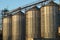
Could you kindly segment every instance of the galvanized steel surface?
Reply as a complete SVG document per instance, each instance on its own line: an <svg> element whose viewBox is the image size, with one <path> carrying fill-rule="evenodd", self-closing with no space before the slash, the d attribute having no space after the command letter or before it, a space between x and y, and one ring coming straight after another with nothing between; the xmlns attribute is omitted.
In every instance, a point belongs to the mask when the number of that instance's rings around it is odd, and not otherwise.
<svg viewBox="0 0 60 40"><path fill-rule="evenodd" d="M38 8L37 7L33 7L33 8L27 11L26 14L26 40L33 40L35 38L40 38L40 13Z"/></svg>
<svg viewBox="0 0 60 40"><path fill-rule="evenodd" d="M23 32L24 28L23 29L24 25L23 27L24 23L23 25L24 14L20 12L17 13L12 16L12 40L23 40L24 39L23 37L24 33L23 35L24 30Z"/></svg>
<svg viewBox="0 0 60 40"><path fill-rule="evenodd" d="M57 18L58 10L58 6L53 3L54 5L51 4L43 7L41 7L41 37L44 38L56 38L56 34L58 25Z"/></svg>
<svg viewBox="0 0 60 40"><path fill-rule="evenodd" d="M6 16L8 17L4 17L3 20L3 40L7 40L11 39L11 16Z"/></svg>

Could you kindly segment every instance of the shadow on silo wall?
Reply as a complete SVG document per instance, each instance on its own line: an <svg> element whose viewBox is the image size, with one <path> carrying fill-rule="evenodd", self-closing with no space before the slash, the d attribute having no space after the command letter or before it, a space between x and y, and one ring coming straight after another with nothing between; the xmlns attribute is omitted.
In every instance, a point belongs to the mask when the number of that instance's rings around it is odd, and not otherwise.
<svg viewBox="0 0 60 40"><path fill-rule="evenodd" d="M51 39L49 38L34 38L34 40L60 40L60 36L59 38L52 39L54 38Z"/></svg>
<svg viewBox="0 0 60 40"><path fill-rule="evenodd" d="M55 39L51 38L53 39L47 38L43 39L40 40L60 40L60 38L53 38Z"/></svg>
<svg viewBox="0 0 60 40"><path fill-rule="evenodd" d="M0 34L0 40L2 40L2 34Z"/></svg>
<svg viewBox="0 0 60 40"><path fill-rule="evenodd" d="M57 40L57 38L54 39L52 38L53 39L47 38L41 40Z"/></svg>
<svg viewBox="0 0 60 40"><path fill-rule="evenodd" d="M59 37L58 35L57 40L60 40L60 36Z"/></svg>

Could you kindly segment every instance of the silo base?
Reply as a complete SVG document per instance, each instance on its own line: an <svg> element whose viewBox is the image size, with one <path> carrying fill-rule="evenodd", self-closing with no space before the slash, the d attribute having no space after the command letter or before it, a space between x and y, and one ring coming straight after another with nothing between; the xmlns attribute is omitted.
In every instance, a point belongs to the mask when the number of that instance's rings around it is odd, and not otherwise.
<svg viewBox="0 0 60 40"><path fill-rule="evenodd" d="M34 40L43 40L40 38L34 38Z"/></svg>
<svg viewBox="0 0 60 40"><path fill-rule="evenodd" d="M26 38L26 40L33 40L33 38Z"/></svg>
<svg viewBox="0 0 60 40"><path fill-rule="evenodd" d="M40 38L26 38L26 40L43 40Z"/></svg>
<svg viewBox="0 0 60 40"><path fill-rule="evenodd" d="M42 40L57 40L57 38L42 38Z"/></svg>

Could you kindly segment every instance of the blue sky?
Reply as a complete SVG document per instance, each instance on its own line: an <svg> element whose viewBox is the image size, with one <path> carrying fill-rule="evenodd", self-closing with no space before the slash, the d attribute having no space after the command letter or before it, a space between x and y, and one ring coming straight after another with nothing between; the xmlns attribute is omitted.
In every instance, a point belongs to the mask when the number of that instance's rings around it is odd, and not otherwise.
<svg viewBox="0 0 60 40"><path fill-rule="evenodd" d="M21 6L25 6L24 5L32 3L38 1L42 1L40 0L0 0L0 10L5 9L3 8L8 8L10 10L15 9ZM56 0L57 3L59 0Z"/></svg>

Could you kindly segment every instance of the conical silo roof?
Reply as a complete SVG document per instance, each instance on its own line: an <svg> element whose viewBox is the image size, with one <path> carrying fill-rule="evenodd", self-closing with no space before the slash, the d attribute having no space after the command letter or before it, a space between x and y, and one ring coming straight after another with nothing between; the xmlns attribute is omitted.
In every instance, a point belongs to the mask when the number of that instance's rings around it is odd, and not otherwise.
<svg viewBox="0 0 60 40"><path fill-rule="evenodd" d="M26 9L26 13L28 11L38 10L40 9L36 6L35 6L27 10Z"/></svg>
<svg viewBox="0 0 60 40"><path fill-rule="evenodd" d="M3 11L4 12L8 12L9 10L5 8Z"/></svg>
<svg viewBox="0 0 60 40"><path fill-rule="evenodd" d="M53 6L58 6L58 4L53 1L51 1L46 5L50 6L48 5Z"/></svg>
<svg viewBox="0 0 60 40"><path fill-rule="evenodd" d="M60 6L58 4L53 1L51 1L45 5L44 5L40 8L47 6Z"/></svg>
<svg viewBox="0 0 60 40"><path fill-rule="evenodd" d="M15 12L19 10L21 10L21 7L17 7L19 8L12 10L14 11L10 11L12 12L10 13Z"/></svg>
<svg viewBox="0 0 60 40"><path fill-rule="evenodd" d="M20 7L16 9L11 12L13 15L19 15L19 14L23 15L24 14L21 10L21 7Z"/></svg>

